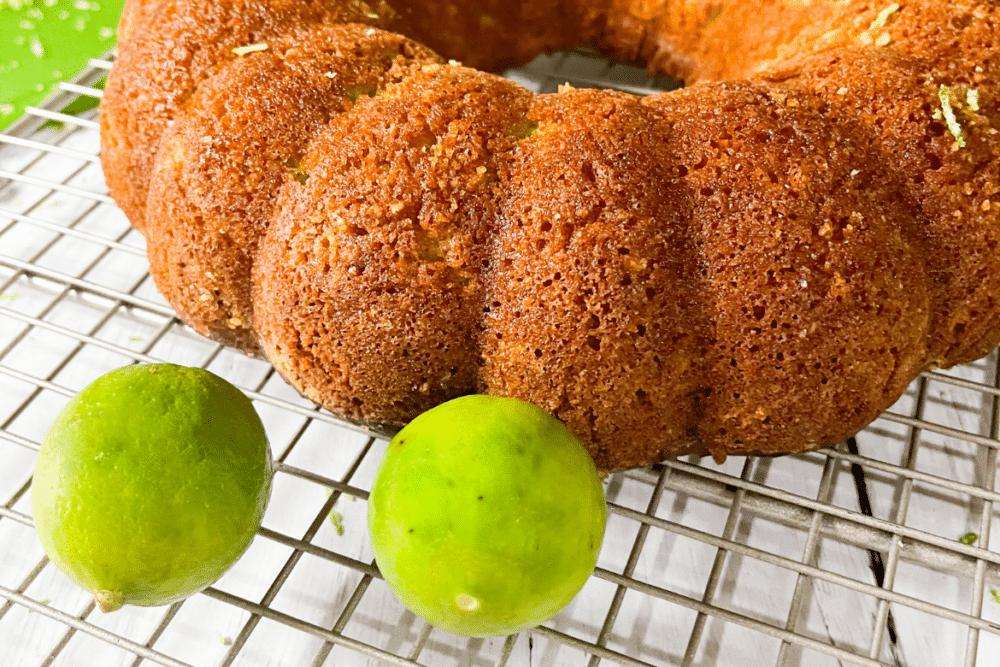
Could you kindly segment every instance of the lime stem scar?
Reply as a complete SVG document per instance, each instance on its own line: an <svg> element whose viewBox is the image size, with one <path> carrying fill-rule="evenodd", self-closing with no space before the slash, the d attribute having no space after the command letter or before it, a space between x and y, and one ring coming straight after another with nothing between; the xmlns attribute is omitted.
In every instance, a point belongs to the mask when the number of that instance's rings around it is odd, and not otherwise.
<svg viewBox="0 0 1000 667"><path fill-rule="evenodd" d="M467 594L461 593L456 596L455 601L456 605L463 611L472 612L479 608L480 602L477 598Z"/></svg>
<svg viewBox="0 0 1000 667"><path fill-rule="evenodd" d="M119 592L104 590L99 590L94 593L94 599L97 606L101 611L106 613L118 610L124 605L125 597L123 593Z"/></svg>

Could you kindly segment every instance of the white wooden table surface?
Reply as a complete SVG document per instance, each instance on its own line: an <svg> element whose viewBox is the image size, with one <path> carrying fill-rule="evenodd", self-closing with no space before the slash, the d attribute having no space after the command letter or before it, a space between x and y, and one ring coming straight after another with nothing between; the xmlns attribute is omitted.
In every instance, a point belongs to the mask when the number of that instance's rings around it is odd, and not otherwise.
<svg viewBox="0 0 1000 667"><path fill-rule="evenodd" d="M32 111L0 141L0 665L249 665L272 666L404 664L441 665L800 665L818 667L849 664L941 667L1000 665L1000 555L990 548L995 525L998 379L996 354L972 365L924 375L886 416L837 449L771 460L731 459L723 465L690 459L612 476L605 485L612 511L597 571L573 604L542 628L508 638L466 640L429 627L400 606L377 575L366 533L366 497L384 442L344 427L292 391L268 366L202 339L177 321L148 278L142 240L107 197L99 166L95 116L42 128L46 113ZM43 556L30 517L30 479L39 442L55 414L71 395L103 372L127 363L162 360L206 367L249 391L265 423L279 468L264 527L244 557L210 590L170 607L102 613ZM544 93L561 83L617 85L641 94L651 85L641 74L582 54L539 59L511 77ZM75 81L86 89L102 77L108 63L97 61ZM45 106L56 110L81 92L73 88ZM328 516L332 510L342 516L342 535ZM971 532L977 539L967 546L958 540Z"/></svg>

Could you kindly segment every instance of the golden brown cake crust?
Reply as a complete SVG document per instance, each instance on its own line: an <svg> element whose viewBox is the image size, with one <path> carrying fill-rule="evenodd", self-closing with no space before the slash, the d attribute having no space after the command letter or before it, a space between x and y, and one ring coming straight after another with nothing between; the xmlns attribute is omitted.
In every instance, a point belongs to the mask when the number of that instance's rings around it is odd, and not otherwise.
<svg viewBox="0 0 1000 667"><path fill-rule="evenodd" d="M184 321L218 340L264 355L304 394L347 419L392 429L442 400L473 391L531 399L569 424L604 469L641 465L681 453L779 454L832 444L862 427L894 402L919 371L976 359L1000 344L1000 50L997 8L989 3L910 0L878 6L859 0L664 3L660 0L576 0L365 3L361 0L128 0L120 29L122 44L102 105L102 158L111 194L148 239L152 273ZM645 98L569 88L543 96L467 66L496 68L580 43L686 80L688 88Z"/></svg>
<svg viewBox="0 0 1000 667"><path fill-rule="evenodd" d="M869 51L853 48L811 56L792 70L774 72L766 78L819 97L826 116L842 124L859 124L878 150L878 160L899 170L907 196L919 206L920 218L906 230L922 244L931 293L933 318L928 345L928 365L947 366L980 358L1000 344L1000 328L990 313L996 313L1000 291L997 251L1000 246L1000 214L991 202L1000 184L1000 162L997 158L996 135L1000 122L996 108L985 103L972 110L967 102L969 90L984 95L990 86L983 86L983 61L970 60L943 73L933 74L934 67L926 60L894 52L873 54ZM958 114L964 147L958 145L943 116L942 90Z"/></svg>
<svg viewBox="0 0 1000 667"><path fill-rule="evenodd" d="M315 139L301 165L309 179L288 187L254 267L256 323L265 351L278 370L308 396L351 418L401 426L419 412L453 396L474 392L477 386L480 323L484 297L482 278L496 224L497 159L504 154L533 96L527 91L499 77L453 66L421 65L401 81L359 101L352 113L339 116Z"/></svg>
<svg viewBox="0 0 1000 667"><path fill-rule="evenodd" d="M334 116L351 108L357 99L381 88L408 62L437 62L435 54L399 35L355 24L304 28L272 41L257 57L232 59L205 80L184 108L185 113L163 134L163 149L152 176L145 223L151 272L162 294L186 314L186 321L201 333L254 354L257 350L251 299L251 269L253 256L272 216L275 192L285 179L302 180L306 177L300 165L308 140Z"/></svg>
<svg viewBox="0 0 1000 667"><path fill-rule="evenodd" d="M775 453L774 445L789 436L806 447L827 444L864 425L895 399L925 362L929 312L923 249L905 232L915 226L916 211L893 172L872 153L858 127L827 123L820 114L821 100L767 84L722 84L685 89L681 94L647 100L671 129L669 152L677 157L674 178L688 194L696 255L686 264L699 267L699 306L712 324L700 368L698 438L712 453Z"/></svg>
<svg viewBox="0 0 1000 667"><path fill-rule="evenodd" d="M573 431L595 446L594 455L606 467L626 467L657 459L674 444L690 438L695 416L693 402L674 398L693 395L701 383L699 358L707 335L707 322L696 305L697 278L689 261L696 255L688 226L691 210L683 189L672 183L667 127L637 97L604 91L568 90L561 94L537 97L528 115L537 127L514 147L503 181L501 225L496 237L486 308L482 379L483 391L529 400L558 415ZM636 443L627 449L613 446L619 442Z"/></svg>

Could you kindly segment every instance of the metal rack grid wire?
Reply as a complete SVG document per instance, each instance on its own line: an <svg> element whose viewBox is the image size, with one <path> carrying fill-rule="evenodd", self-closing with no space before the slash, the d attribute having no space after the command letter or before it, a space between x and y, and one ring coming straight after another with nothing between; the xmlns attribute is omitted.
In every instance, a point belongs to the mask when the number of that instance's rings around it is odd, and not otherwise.
<svg viewBox="0 0 1000 667"><path fill-rule="evenodd" d="M610 511L607 535L597 569L578 597L561 614L535 630L504 638L462 639L431 627L405 610L390 594L374 565L365 532L365 498L385 441L333 418L296 394L266 365L199 337L178 320L149 279L142 240L107 195L99 167L96 110L72 117L59 112L78 97L98 98L112 55L94 61L40 108L30 108L0 139L0 548L0 662L4 665L495 665L930 665L994 665L1000 646L1000 555L989 547L994 533L1000 388L997 354L967 366L922 374L893 408L857 436L832 449L776 459L731 459L722 465L693 457L611 475L605 482ZM30 511L31 471L43 432L65 401L99 374L123 364L163 360L208 368L240 386L253 399L268 431L277 466L272 501L257 539L233 569L206 591L167 608L128 608L106 616L47 561L35 536ZM507 76L539 92L553 92L562 82L648 93L671 85L583 52L541 58Z"/></svg>

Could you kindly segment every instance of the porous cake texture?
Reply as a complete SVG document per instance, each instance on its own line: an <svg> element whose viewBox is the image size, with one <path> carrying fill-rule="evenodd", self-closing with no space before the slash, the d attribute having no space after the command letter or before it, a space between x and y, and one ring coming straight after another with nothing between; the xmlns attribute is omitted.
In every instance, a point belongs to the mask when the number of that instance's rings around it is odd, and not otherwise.
<svg viewBox="0 0 1000 667"><path fill-rule="evenodd" d="M327 0L128 0L119 30L120 46L101 107L102 160L111 194L146 239L153 278L183 320L205 335L268 359L300 392L347 419L390 430L448 398L477 391L527 399L554 413L585 441L601 469L630 468L684 453L781 454L832 444L862 428L895 401L920 371L978 359L1000 343L1000 136L1000 8L989 2L819 0L668 3L662 0L489 0L458 2ZM556 94L536 95L492 73L545 52L583 45L684 81L686 88L647 97L565 86Z"/></svg>

